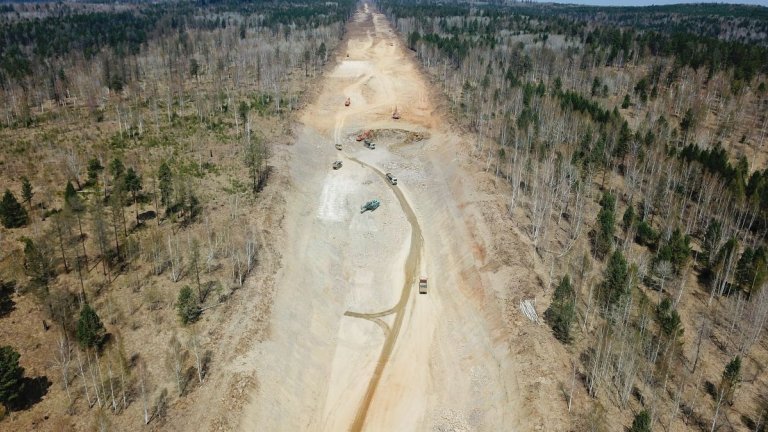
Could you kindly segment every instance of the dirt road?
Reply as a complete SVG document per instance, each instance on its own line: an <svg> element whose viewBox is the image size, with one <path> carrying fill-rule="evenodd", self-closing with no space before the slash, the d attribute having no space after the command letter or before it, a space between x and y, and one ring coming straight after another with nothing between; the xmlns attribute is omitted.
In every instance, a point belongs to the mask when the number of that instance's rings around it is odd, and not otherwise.
<svg viewBox="0 0 768 432"><path fill-rule="evenodd" d="M523 413L516 378L502 330L504 326L485 249L491 235L474 203L484 198L468 180L460 162L465 147L434 109L428 86L382 14L365 3L349 25L346 50L342 49L334 69L327 75L317 98L303 113L289 160L292 189L288 191L285 217L286 237L282 245L283 268L277 276L277 289L269 341L253 347L250 357L256 364L258 387L244 413L240 430L410 431L415 430L518 430ZM369 150L353 138L366 128L374 130L377 149ZM430 294L420 296L414 288L420 274L430 277ZM359 213L359 206L376 197L383 204L375 212ZM392 172L399 178L399 186L390 187L381 173ZM345 162L340 170L330 169L335 159ZM393 121L391 113L397 106L403 117ZM352 104L343 106L348 96Z"/></svg>
<svg viewBox="0 0 768 432"><path fill-rule="evenodd" d="M380 325L385 333L385 340L374 373L370 380L365 394L355 415L355 419L350 430L355 431L362 430L370 405L384 370L390 358L393 349L400 333L404 317L404 312L411 294L412 288L417 281L417 273L420 269L420 259L423 252L423 239L421 231L416 215L402 192L396 186L391 189L397 197L400 207L405 213L411 228L411 233L409 251L404 268L405 280L398 303L393 307L384 311L371 313L364 313L348 311L344 316L373 320ZM394 323L391 328L385 323L378 319L395 313ZM362 162L352 158L356 162L377 172L383 180L387 181L385 174Z"/></svg>

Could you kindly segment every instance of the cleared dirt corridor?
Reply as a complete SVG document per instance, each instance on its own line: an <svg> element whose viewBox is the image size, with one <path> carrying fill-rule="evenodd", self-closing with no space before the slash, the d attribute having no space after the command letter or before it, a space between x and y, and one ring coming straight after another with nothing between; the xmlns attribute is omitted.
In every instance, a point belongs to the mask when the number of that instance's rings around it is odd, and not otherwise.
<svg viewBox="0 0 768 432"><path fill-rule="evenodd" d="M519 390L500 329L504 325L488 279L481 271L485 264L481 237L489 235L471 204L476 193L458 162L462 138L451 131L430 102L431 90L383 15L363 2L348 28L348 39L312 104L305 108L296 129L297 142L288 152L291 188L286 194L285 238L281 245L282 267L277 276L277 291L268 341L252 347L248 358L255 363L257 385L243 414L240 428L244 431L322 431L519 430ZM354 136L369 129L374 131L375 150L366 149ZM360 206L374 197L382 202L378 210L359 213ZM416 288L419 276L429 277L429 293L421 296ZM387 183L384 172L391 172L400 179L397 187ZM343 168L334 171L330 165L336 160L343 160ZM396 106L403 118L395 120L390 117Z"/></svg>

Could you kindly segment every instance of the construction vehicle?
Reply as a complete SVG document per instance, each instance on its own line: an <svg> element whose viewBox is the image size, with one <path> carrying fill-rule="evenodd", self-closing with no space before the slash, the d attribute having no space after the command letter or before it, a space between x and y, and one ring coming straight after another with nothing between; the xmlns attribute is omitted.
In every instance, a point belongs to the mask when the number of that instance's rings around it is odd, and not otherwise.
<svg viewBox="0 0 768 432"><path fill-rule="evenodd" d="M397 185L397 178L395 177L390 173L386 173L385 175L388 181L391 185Z"/></svg>
<svg viewBox="0 0 768 432"><path fill-rule="evenodd" d="M336 160L332 165L333 169L336 170L340 169L342 166L342 161L338 160Z"/></svg>
<svg viewBox="0 0 768 432"><path fill-rule="evenodd" d="M377 209L380 205L380 201L376 199L372 199L374 200L369 201L362 206L361 205L361 209L360 213L362 214L366 211L373 211Z"/></svg>
<svg viewBox="0 0 768 432"><path fill-rule="evenodd" d="M419 293L422 294L427 294L427 278L425 277L421 277L419 280Z"/></svg>
<svg viewBox="0 0 768 432"><path fill-rule="evenodd" d="M341 143L336 143L335 146L336 149L340 151L342 150L342 146Z"/></svg>
<svg viewBox="0 0 768 432"><path fill-rule="evenodd" d="M350 107L351 101L349 97L348 96L345 101L344 105L348 107L349 105Z"/></svg>
<svg viewBox="0 0 768 432"><path fill-rule="evenodd" d="M374 143L369 139L365 139L364 142L365 147L366 147L372 150L376 148Z"/></svg>
<svg viewBox="0 0 768 432"><path fill-rule="evenodd" d="M356 137L356 141L362 141L371 137L372 135L372 131L370 130L368 130L360 134Z"/></svg>
<svg viewBox="0 0 768 432"><path fill-rule="evenodd" d="M392 114L392 118L396 120L401 118L400 114L397 107L395 107L395 109L393 113Z"/></svg>

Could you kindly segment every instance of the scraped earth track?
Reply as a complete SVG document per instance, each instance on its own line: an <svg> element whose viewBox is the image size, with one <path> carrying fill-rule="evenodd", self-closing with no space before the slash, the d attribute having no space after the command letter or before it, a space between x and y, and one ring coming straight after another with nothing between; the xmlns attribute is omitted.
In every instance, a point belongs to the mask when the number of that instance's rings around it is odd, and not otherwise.
<svg viewBox="0 0 768 432"><path fill-rule="evenodd" d="M451 133L429 102L428 87L382 14L364 2L349 26L346 50L342 49L334 69L326 77L317 99L303 113L289 161L292 189L287 192L286 231L269 341L251 348L259 385L243 415L241 430L409 431L414 430L517 430L521 419L519 392L502 329L504 325L489 279L481 271L486 263L482 237L489 235L471 204L476 194L457 161L462 148L461 137ZM368 150L353 138L364 129L409 131L425 140L398 139L408 134L379 134L376 150ZM430 294L420 296L414 288L420 274L429 276ZM360 204L377 197L383 204L375 212L359 213ZM400 186L390 187L382 174L391 170L400 180ZM337 172L329 168L335 158L346 162ZM390 119L395 106L402 112L402 120ZM349 108L344 106L345 97L352 99Z"/></svg>

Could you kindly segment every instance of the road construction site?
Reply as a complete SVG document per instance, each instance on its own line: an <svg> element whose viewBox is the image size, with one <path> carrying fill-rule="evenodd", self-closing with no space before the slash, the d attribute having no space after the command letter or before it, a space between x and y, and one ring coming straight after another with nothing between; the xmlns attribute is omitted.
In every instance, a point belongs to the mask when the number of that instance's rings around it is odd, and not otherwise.
<svg viewBox="0 0 768 432"><path fill-rule="evenodd" d="M518 430L522 416L520 391L504 337L502 313L493 296L495 276L485 274L487 240L491 235L473 202L481 195L467 179L461 160L466 147L431 102L432 94L413 58L395 34L384 16L365 2L349 24L347 40L312 103L304 109L289 156L291 190L286 192L285 238L281 245L282 267L278 274L269 340L254 348L258 384L242 414L241 430L310 431ZM368 130L374 150L356 139ZM428 293L419 294L419 278L428 277ZM361 206L374 199L380 201L377 208L362 212Z"/></svg>

